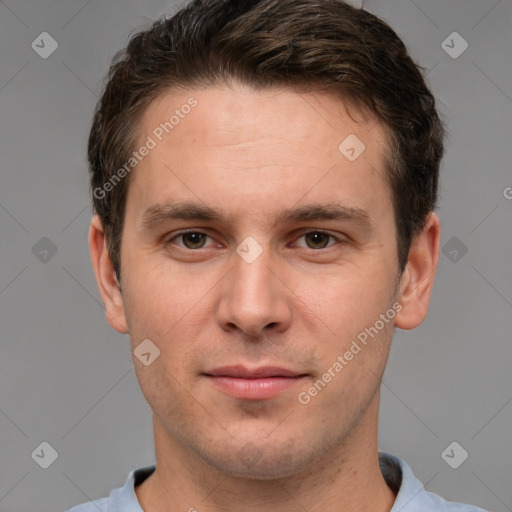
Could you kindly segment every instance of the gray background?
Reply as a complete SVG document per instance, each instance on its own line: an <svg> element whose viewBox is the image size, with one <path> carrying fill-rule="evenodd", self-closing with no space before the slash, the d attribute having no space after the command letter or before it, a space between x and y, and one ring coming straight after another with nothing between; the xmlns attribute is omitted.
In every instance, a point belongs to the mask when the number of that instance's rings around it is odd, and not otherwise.
<svg viewBox="0 0 512 512"><path fill-rule="evenodd" d="M128 337L116 334L107 324L89 260L87 233L91 215L85 153L90 120L111 59L134 31L147 27L156 17L175 10L176 2L160 0L124 1L7 0L0 3L1 66L0 84L1 186L2 263L0 269L1 346L0 365L0 512L55 511L104 495L123 483L129 471L154 461L150 412L139 390L132 367ZM443 165L439 213L443 226L441 258L429 315L424 324L414 331L397 331L382 388L380 448L405 458L428 489L449 499L472 503L494 511L512 510L512 328L512 202L511 141L512 101L512 3L508 0L373 0L365 6L388 21L403 38L415 59L430 70L428 76L450 133ZM453 470L440 455L455 440L470 454L465 463ZM42 469L30 455L45 440L59 453L49 469ZM469 48L456 59L445 52L441 43L455 30L467 41ZM45 60L30 46L45 31L58 41L58 49ZM461 50L460 40L447 40L453 51ZM454 449L452 461L460 457L461 448Z"/></svg>

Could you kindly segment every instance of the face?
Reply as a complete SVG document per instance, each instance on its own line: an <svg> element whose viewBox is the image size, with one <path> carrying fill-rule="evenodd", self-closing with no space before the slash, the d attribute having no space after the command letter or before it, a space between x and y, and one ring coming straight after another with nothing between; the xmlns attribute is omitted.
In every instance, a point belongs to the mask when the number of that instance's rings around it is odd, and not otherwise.
<svg viewBox="0 0 512 512"><path fill-rule="evenodd" d="M140 124L140 145L152 146L133 171L127 198L121 257L122 303L108 308L113 327L126 326L136 355L144 339L147 366L133 355L140 387L154 414L155 428L163 435L218 469L259 478L274 478L297 472L355 433L364 424L377 422L374 406L399 310L396 235L390 190L384 178L385 135L381 124L346 105L325 93L299 93L283 89L256 91L237 84L183 92L168 92L150 105ZM178 120L167 133L161 126L178 110Z"/></svg>

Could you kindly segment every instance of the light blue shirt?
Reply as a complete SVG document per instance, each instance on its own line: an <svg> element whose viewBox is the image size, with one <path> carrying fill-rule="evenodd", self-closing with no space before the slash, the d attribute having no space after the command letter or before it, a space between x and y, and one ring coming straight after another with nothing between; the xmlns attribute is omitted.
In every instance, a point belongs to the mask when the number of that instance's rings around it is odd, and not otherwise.
<svg viewBox="0 0 512 512"><path fill-rule="evenodd" d="M395 502L390 512L487 512L483 509L469 505L445 500L439 496L426 490L422 484L414 475L410 467L400 458L384 452L379 452L380 467L385 480L390 488L394 490L397 494ZM71 508L66 512L144 512L137 499L134 487L140 484L154 472L156 465L151 465L131 471L124 485L111 491L110 496Z"/></svg>

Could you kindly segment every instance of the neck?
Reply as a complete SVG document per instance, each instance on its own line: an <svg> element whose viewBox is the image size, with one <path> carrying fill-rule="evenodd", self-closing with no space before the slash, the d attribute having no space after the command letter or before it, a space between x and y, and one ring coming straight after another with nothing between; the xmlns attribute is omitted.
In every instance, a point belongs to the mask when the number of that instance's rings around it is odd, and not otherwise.
<svg viewBox="0 0 512 512"><path fill-rule="evenodd" d="M242 509L248 512L268 512L269 508L281 512L295 512L300 509L316 512L331 510L366 512L390 512L396 497L394 493L387 485L379 468L377 440L378 394L357 426L341 444L332 448L312 465L291 476L272 480L260 480L241 477L220 471L205 462L170 436L160 422L154 419L155 448L157 459L155 472L135 490L139 502L145 512L195 512L234 512Z"/></svg>

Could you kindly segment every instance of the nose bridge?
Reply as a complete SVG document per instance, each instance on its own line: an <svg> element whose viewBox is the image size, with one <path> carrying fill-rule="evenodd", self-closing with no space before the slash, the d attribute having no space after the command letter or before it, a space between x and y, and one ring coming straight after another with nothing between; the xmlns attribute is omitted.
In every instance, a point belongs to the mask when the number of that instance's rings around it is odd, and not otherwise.
<svg viewBox="0 0 512 512"><path fill-rule="evenodd" d="M236 253L233 254L233 266L223 287L219 312L219 321L225 329L235 326L249 334L256 335L262 331L266 326L279 324L282 329L288 324L290 314L286 298L285 288L279 279L275 276L276 261L269 246L262 241L258 242L252 237L247 237L236 249Z"/></svg>
<svg viewBox="0 0 512 512"><path fill-rule="evenodd" d="M243 242L237 249L237 254L235 258L233 273L233 283L232 283L234 295L249 300L255 305L259 303L265 304L272 294L272 289L276 284L272 281L276 278L270 270L272 263L272 256L268 247L263 248L260 244L261 250L250 242Z"/></svg>

